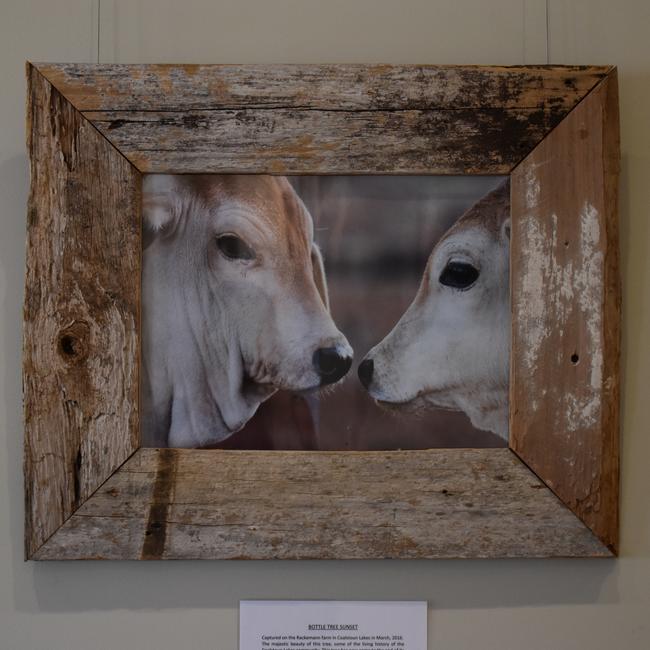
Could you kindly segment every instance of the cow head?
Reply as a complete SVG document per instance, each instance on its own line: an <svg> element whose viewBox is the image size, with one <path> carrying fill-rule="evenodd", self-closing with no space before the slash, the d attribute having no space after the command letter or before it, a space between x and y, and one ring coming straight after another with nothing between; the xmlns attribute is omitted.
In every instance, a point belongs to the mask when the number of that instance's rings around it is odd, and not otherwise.
<svg viewBox="0 0 650 650"><path fill-rule="evenodd" d="M220 441L243 426L254 413L258 405L278 389L309 390L341 380L351 366L352 350L330 316L326 283L321 255L313 240L313 225L309 213L285 177L214 175L182 176L151 175L144 178L143 340L145 364L150 386L149 397L154 416L153 429L165 428L164 410L169 403L169 445L193 446Z"/></svg>
<svg viewBox="0 0 650 650"><path fill-rule="evenodd" d="M369 352L359 367L359 377L373 398L387 407L414 411L433 408L461 410L467 413L475 427L494 432L507 439L508 431L508 380L510 332L509 285L509 183L505 182L468 210L437 244L430 255L416 298L391 332Z"/></svg>

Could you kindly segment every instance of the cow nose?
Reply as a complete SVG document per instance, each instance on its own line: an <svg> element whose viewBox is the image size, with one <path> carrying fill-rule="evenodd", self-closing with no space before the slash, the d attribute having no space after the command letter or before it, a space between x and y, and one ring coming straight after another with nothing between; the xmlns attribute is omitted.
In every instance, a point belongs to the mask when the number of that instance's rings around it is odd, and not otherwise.
<svg viewBox="0 0 650 650"><path fill-rule="evenodd" d="M366 389L368 389L372 380L374 368L374 363L372 359L364 359L360 364L358 368L358 376L361 382Z"/></svg>
<svg viewBox="0 0 650 650"><path fill-rule="evenodd" d="M315 351L313 355L313 364L317 372L321 379L321 385L333 383L340 379L347 373L351 366L353 359L349 356L342 356L335 347L329 347L325 348L320 348Z"/></svg>

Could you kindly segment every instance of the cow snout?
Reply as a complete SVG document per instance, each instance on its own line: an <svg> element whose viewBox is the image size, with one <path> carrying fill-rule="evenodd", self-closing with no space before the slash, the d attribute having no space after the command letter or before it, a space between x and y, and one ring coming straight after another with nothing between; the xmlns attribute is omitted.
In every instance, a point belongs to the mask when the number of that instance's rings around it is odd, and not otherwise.
<svg viewBox="0 0 650 650"><path fill-rule="evenodd" d="M344 376L350 368L352 363L352 357L341 353L336 347L328 347L326 348L320 348L315 351L313 355L313 365L320 378L321 385L330 384L336 382Z"/></svg>
<svg viewBox="0 0 650 650"><path fill-rule="evenodd" d="M374 361L370 358L365 358L360 364L358 368L358 375L359 379L364 387L368 390L372 381L374 369Z"/></svg>

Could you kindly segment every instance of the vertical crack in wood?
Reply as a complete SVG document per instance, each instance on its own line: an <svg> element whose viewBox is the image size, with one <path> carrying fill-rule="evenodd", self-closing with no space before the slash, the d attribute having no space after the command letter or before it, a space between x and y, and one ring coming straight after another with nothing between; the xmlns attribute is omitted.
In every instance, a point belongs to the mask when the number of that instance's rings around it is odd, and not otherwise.
<svg viewBox="0 0 650 650"><path fill-rule="evenodd" d="M141 553L140 559L153 560L162 558L165 550L167 531L167 517L173 495L177 466L177 449L159 449L157 467Z"/></svg>

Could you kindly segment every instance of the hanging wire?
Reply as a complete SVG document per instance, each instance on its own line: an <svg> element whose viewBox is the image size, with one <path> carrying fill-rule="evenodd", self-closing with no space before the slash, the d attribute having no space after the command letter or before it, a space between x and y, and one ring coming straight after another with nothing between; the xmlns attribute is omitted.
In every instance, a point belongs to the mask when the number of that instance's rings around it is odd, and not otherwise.
<svg viewBox="0 0 650 650"><path fill-rule="evenodd" d="M96 38L97 48L96 55L97 63L101 62L100 61L100 38L101 8L101 0L97 0L97 27Z"/></svg>
<svg viewBox="0 0 650 650"><path fill-rule="evenodd" d="M550 58L549 35L549 4L550 0L546 0L545 5L546 32L546 63L550 65Z"/></svg>

